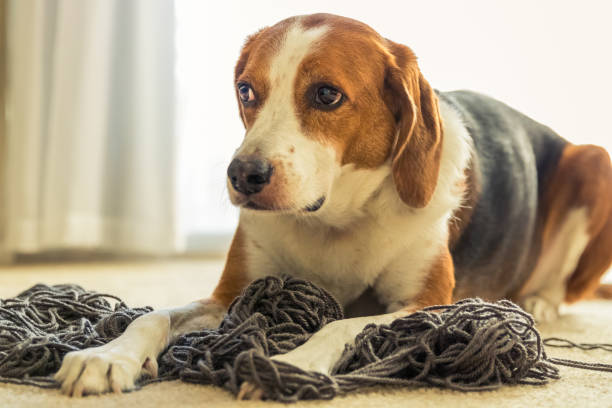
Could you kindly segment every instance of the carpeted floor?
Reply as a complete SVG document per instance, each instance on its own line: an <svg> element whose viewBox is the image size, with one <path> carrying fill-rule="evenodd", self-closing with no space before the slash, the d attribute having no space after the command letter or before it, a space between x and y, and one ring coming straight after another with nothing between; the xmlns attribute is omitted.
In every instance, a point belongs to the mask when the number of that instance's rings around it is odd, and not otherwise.
<svg viewBox="0 0 612 408"><path fill-rule="evenodd" d="M123 263L90 263L59 265L23 265L11 267L0 267L0 298L11 297L36 283L77 283L88 289L119 295L131 306L150 305L157 308L183 304L210 294L224 264L221 260L182 260L178 261ZM437 389L407 389L385 388L369 389L330 401L303 402L294 407L383 407L387 408L412 406L417 407L545 407L612 407L612 374L561 367L562 379L542 387L525 386L507 387L494 392L463 393ZM141 390L121 395L88 396L82 399L73 399L60 395L57 390L43 390L32 387L0 384L0 407L60 407L64 408L81 407L220 407L285 406L277 403L263 402L236 402L232 395L220 389L177 382L170 382L147 386ZM590 301L565 308L563 317L554 324L539 327L543 335L567 338L579 342L612 342L612 302ZM549 355L557 357L612 363L612 353L601 351L586 351L558 349L549 349Z"/></svg>

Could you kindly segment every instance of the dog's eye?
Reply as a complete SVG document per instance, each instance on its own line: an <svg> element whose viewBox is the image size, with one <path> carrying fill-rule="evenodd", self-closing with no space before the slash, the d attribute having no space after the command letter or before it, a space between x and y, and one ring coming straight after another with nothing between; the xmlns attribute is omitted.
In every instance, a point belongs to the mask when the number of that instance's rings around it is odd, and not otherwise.
<svg viewBox="0 0 612 408"><path fill-rule="evenodd" d="M329 108L334 107L339 104L342 100L343 94L338 90L332 87L328 86L322 86L317 89L315 96L315 101L316 103Z"/></svg>
<svg viewBox="0 0 612 408"><path fill-rule="evenodd" d="M251 102L255 100L255 96L253 91L250 85L245 83L240 83L242 84L238 84L238 91L239 97L242 102L243 103L247 103Z"/></svg>

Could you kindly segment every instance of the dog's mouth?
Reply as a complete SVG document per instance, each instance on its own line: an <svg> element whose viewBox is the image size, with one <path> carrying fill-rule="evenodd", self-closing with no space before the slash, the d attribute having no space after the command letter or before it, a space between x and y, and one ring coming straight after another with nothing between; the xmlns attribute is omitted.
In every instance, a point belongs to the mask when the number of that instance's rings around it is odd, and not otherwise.
<svg viewBox="0 0 612 408"><path fill-rule="evenodd" d="M259 211L280 212L287 212L292 211L291 209L277 208L272 208L263 206L251 200L250 200L243 204L242 203L242 207L247 209ZM327 197L323 196L313 202L299 211L301 211L310 213L318 211L323 205Z"/></svg>
<svg viewBox="0 0 612 408"><path fill-rule="evenodd" d="M243 207L248 209L255 210L271 211L274 209L270 209L259 205L252 201L249 201L242 205Z"/></svg>
<svg viewBox="0 0 612 408"><path fill-rule="evenodd" d="M318 199L318 200L304 208L304 211L309 212L314 212L320 209L325 201L326 197L324 196L323 196Z"/></svg>

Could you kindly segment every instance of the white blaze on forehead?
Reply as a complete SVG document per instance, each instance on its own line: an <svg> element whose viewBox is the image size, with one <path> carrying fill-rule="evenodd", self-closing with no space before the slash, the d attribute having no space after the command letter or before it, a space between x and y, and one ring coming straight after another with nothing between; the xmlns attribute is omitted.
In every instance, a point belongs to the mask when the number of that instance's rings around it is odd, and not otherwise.
<svg viewBox="0 0 612 408"><path fill-rule="evenodd" d="M269 76L271 83L281 85L283 88L288 86L292 87L300 64L305 57L309 54L313 45L324 35L327 30L327 26L321 26L309 29L304 29L298 21L287 30L283 43L276 56L272 59L270 69Z"/></svg>
<svg viewBox="0 0 612 408"><path fill-rule="evenodd" d="M258 144L257 148L264 151L269 149L274 150L280 147L277 136L289 141L285 138L293 139L301 132L295 108L295 91L294 87L297 74L301 63L312 50L315 44L325 33L328 29L324 26L306 29L297 20L286 32L277 53L271 60L268 75L270 87L270 92L255 122L247 135L246 145ZM273 154L272 150L267 152ZM299 144L299 140L294 141Z"/></svg>

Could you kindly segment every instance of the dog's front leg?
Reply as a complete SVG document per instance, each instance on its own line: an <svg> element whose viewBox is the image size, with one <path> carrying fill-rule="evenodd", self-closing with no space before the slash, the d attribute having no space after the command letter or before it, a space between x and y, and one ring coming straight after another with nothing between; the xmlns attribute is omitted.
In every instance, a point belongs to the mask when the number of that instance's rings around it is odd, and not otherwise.
<svg viewBox="0 0 612 408"><path fill-rule="evenodd" d="M118 392L131 389L143 370L148 372L153 376L157 376L157 357L160 352L182 334L199 329L217 327L226 311L225 307L211 300L196 301L184 307L152 312L142 316L133 321L121 336L102 346L71 352L65 356L60 369L54 377L61 384L61 392L73 396L110 391Z"/></svg>
<svg viewBox="0 0 612 408"><path fill-rule="evenodd" d="M131 389L143 370L147 371L154 377L157 373L157 355L181 335L192 331L218 327L230 303L249 282L244 259L244 250L241 232L238 228L231 245L224 271L218 284L210 299L197 301L183 307L152 312L135 319L120 337L103 346L67 353L60 369L54 377L61 385L62 393L74 396L80 396L84 394L94 394L109 391L119 392Z"/></svg>
<svg viewBox="0 0 612 408"><path fill-rule="evenodd" d="M374 316L369 316L339 320L331 322L322 328L317 332L304 344L287 353L273 356L272 359L278 361L288 363L296 366L306 371L312 371L328 375L344 351L345 345L353 342L355 338L367 325L372 324L380 325L389 324L396 319L406 315L416 310L412 308L407 308L396 312Z"/></svg>
<svg viewBox="0 0 612 408"><path fill-rule="evenodd" d="M417 310L412 308L406 308L396 312L380 315L346 319L331 322L312 335L308 341L295 349L286 353L273 356L271 360L287 363L306 371L314 371L322 374L329 375L335 364L341 356L347 343L353 342L355 338L368 324L389 324L396 319ZM263 398L263 390L258 388L255 384L248 382L243 382L237 397L241 400L250 399L256 400Z"/></svg>

